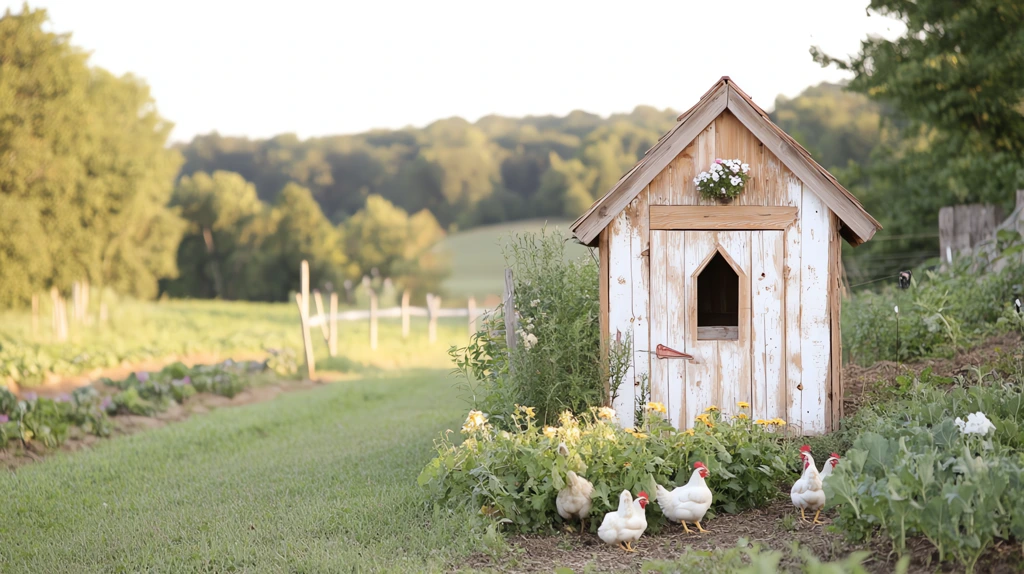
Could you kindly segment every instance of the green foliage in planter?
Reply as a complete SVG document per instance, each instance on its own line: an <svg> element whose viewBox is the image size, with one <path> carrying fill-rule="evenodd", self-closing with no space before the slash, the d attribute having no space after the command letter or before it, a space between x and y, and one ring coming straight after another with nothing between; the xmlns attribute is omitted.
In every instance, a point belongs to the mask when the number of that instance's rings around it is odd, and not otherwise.
<svg viewBox="0 0 1024 574"><path fill-rule="evenodd" d="M980 556L999 540L1024 540L1024 400L1019 373L1009 380L982 380L979 385L968 386L963 378L956 379L954 388L946 390L927 375L906 382L902 398L867 405L847 422L848 432L854 436L853 448L847 452L824 487L831 505L838 506L837 526L855 540L865 540L877 530L890 539L896 552L906 552L908 537L924 536L936 547L941 560L955 560L971 571ZM954 420L981 411L993 422L995 430L985 435L963 434Z"/></svg>
<svg viewBox="0 0 1024 574"><path fill-rule="evenodd" d="M733 513L766 504L780 495L779 484L796 479L785 459L784 441L773 425L756 424L747 418L721 416L717 411L701 417L692 431L677 432L659 413L665 408L653 402L641 430L622 429L607 419L612 409L593 409L576 417L566 411L560 415L558 426L545 426L536 419L532 408L520 407L506 416L511 430L500 430L488 422L483 414L472 410L462 431L466 439L457 446L449 430L436 443L437 456L423 469L419 479L437 505L464 506L479 510L482 520L501 519L514 531L533 532L549 531L561 522L554 503L558 491L565 486L565 473L571 469L594 483L591 530L595 532L603 514L616 508L621 490L654 492L655 482L670 489L689 481L695 461L703 461L711 472L706 482L716 495L712 511ZM647 508L648 521L654 531L666 522L656 503ZM563 458L556 450L560 442L566 443L571 455Z"/></svg>
<svg viewBox="0 0 1024 574"><path fill-rule="evenodd" d="M610 343L609 359L602 360L600 349L600 306L598 292L598 270L594 259L587 257L567 262L565 255L565 240L558 234L545 231L516 235L505 250L506 263L513 271L515 286L514 304L518 318L517 347L510 353L506 345L503 306L485 322L466 347L452 347L449 351L455 365L455 372L463 377L467 398L473 408L492 413L511 413L517 404L534 404L541 422L553 421L563 411L584 412L589 408L610 403L604 381L612 379L612 396L623 378L631 351L628 339Z"/></svg>
<svg viewBox="0 0 1024 574"><path fill-rule="evenodd" d="M982 252L974 256L956 258L945 270L921 269L916 272L910 289L901 291L892 284L876 292L866 291L858 292L842 305L843 346L857 364L868 365L880 360L907 360L923 357L950 356L996 332L1016 330L1024 334L1024 320L1010 315L1014 298L1024 298L1024 243L1018 233L1003 230L999 234L991 254ZM897 324L894 308L899 305L899 355L896 350Z"/></svg>

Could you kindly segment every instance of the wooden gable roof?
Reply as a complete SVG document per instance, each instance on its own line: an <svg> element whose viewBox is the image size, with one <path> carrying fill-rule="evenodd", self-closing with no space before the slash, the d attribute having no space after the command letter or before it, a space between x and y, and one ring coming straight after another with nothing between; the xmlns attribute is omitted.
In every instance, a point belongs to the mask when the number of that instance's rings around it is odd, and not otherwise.
<svg viewBox="0 0 1024 574"><path fill-rule="evenodd" d="M751 98L726 76L713 85L696 104L677 118L677 124L658 141L617 183L614 187L573 223L570 229L579 241L586 245L594 245L600 232L680 153L719 115L728 109L762 143L839 217L842 223L840 234L854 246L870 239L881 226L861 205L859 201L830 174L812 158L809 152L770 120L767 114L754 103Z"/></svg>

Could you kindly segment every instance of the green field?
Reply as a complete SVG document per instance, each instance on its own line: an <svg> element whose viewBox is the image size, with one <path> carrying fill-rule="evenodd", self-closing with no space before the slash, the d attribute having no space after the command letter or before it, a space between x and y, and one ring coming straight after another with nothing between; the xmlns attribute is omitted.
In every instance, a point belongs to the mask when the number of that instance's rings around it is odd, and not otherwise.
<svg viewBox="0 0 1024 574"><path fill-rule="evenodd" d="M272 572L437 571L447 569L456 558L471 551L477 536L469 531L470 517L457 513L434 514L427 509L415 478L431 456L431 439L440 429L457 428L466 414L445 373L431 371L333 384L307 391L291 393L269 402L213 412L182 423L115 440L103 441L90 451L59 455L0 476L0 497L7 502L0 523L0 563L4 572Z"/></svg>
<svg viewBox="0 0 1024 574"><path fill-rule="evenodd" d="M481 227L451 235L434 249L448 252L451 258L452 274L444 284L445 294L460 298L473 296L481 300L488 295L500 296L503 290L505 262L502 253L502 246L507 244L511 234L529 232L540 232L546 225L549 232L556 229L568 239L570 235L568 229L571 222L564 220L537 220L520 221ZM588 249L570 240L566 246L567 256L575 258L587 254Z"/></svg>
<svg viewBox="0 0 1024 574"><path fill-rule="evenodd" d="M110 320L104 326L71 324L69 342L54 343L45 308L38 336L31 335L31 315L24 311L0 312L0 382L8 376L24 387L41 384L47 373L75 375L106 367L158 358L204 354L259 353L269 349L291 348L301 357L302 342L297 308L294 304L209 301L168 301L148 302L124 301L110 306ZM429 344L426 318L412 318L410 338L402 340L399 319L381 319L378 336L379 348L371 352L368 321L339 322L339 358L327 360L327 348L318 327L312 332L318 365L337 370L353 370L367 366L385 368L443 368L449 366L444 352L450 344L463 343L469 337L466 319L444 319L439 321L437 343Z"/></svg>

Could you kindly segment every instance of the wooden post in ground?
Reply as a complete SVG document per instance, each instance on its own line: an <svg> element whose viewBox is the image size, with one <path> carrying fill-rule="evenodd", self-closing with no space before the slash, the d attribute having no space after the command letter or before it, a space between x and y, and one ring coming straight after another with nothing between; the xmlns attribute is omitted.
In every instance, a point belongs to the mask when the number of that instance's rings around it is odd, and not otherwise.
<svg viewBox="0 0 1024 574"><path fill-rule="evenodd" d="M310 380L313 380L315 375L315 362L313 352L308 316L308 311L301 293L297 293L296 298L299 311L303 342L307 375Z"/></svg>
<svg viewBox="0 0 1024 574"><path fill-rule="evenodd" d="M410 290L405 290L402 295L401 302L401 312L402 334L403 340L408 338L410 327L409 305L410 297Z"/></svg>
<svg viewBox="0 0 1024 574"><path fill-rule="evenodd" d="M329 334L328 341L329 353L331 357L337 356L337 320L338 296L337 292L331 291L330 298Z"/></svg>
<svg viewBox="0 0 1024 574"><path fill-rule="evenodd" d="M304 310L304 314L308 320L309 312L309 266L307 260L302 260L300 267L300 285L302 300L301 304Z"/></svg>
<svg viewBox="0 0 1024 574"><path fill-rule="evenodd" d="M476 321L476 302L474 297L470 296L467 303L468 319L468 326L469 336L471 337L477 332Z"/></svg>
<svg viewBox="0 0 1024 574"><path fill-rule="evenodd" d="M516 332L518 328L517 321L515 314L513 273L511 269L505 269L505 276L504 301L504 318L506 334L506 344L510 352L516 348L517 344L517 336Z"/></svg>
<svg viewBox="0 0 1024 574"><path fill-rule="evenodd" d="M33 293L31 298L32 314L32 336L38 336L39 320L39 299L38 294Z"/></svg>
<svg viewBox="0 0 1024 574"><path fill-rule="evenodd" d="M436 342L437 336L437 330L438 310L440 309L441 299L439 296L428 294L427 299L428 315L429 319L428 326L428 341L432 344Z"/></svg>
<svg viewBox="0 0 1024 574"><path fill-rule="evenodd" d="M370 335L370 346L371 350L376 350L378 345L378 318L377 314L378 310L378 300L376 292L369 288L370 308L370 325L369 329Z"/></svg>
<svg viewBox="0 0 1024 574"><path fill-rule="evenodd" d="M324 310L322 297L319 290L313 290L313 296L316 309L318 316L324 319L320 324L321 331L324 338L325 342L329 342L329 327L327 317L324 317Z"/></svg>

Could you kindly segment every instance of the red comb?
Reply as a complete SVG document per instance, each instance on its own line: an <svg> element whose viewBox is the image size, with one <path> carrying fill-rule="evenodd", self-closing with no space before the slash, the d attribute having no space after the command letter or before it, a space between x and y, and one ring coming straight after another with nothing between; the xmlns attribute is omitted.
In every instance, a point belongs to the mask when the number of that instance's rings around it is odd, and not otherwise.
<svg viewBox="0 0 1024 574"><path fill-rule="evenodd" d="M810 446L805 444L806 445L801 446L800 451L809 453L811 451L811 447Z"/></svg>
<svg viewBox="0 0 1024 574"><path fill-rule="evenodd" d="M839 459L841 458L839 454L833 452L830 456L834 458Z"/></svg>
<svg viewBox="0 0 1024 574"><path fill-rule="evenodd" d="M694 468L706 468L706 467L703 462L698 461L693 464Z"/></svg>
<svg viewBox="0 0 1024 574"><path fill-rule="evenodd" d="M637 498L645 498L649 500L648 494L644 491L640 491L637 495Z"/></svg>

